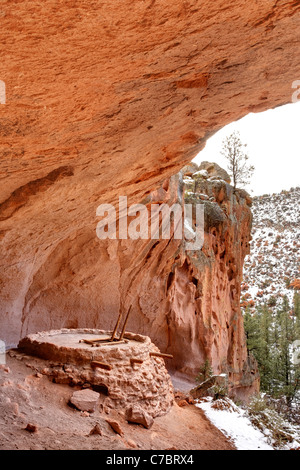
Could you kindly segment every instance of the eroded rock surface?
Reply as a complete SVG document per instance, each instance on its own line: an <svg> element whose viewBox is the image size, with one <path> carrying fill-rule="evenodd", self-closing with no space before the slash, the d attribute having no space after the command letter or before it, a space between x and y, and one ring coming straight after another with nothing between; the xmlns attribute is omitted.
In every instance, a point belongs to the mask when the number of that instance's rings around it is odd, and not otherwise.
<svg viewBox="0 0 300 470"><path fill-rule="evenodd" d="M207 237L201 264L195 257L196 268L190 258L174 255L179 247L175 242L141 243L133 249L128 242L100 243L96 236L96 208L101 203L116 203L120 195L128 195L130 202L139 202L156 187L169 194L163 185L202 149L207 138L222 126L250 112L260 111L292 101L292 83L300 77L299 46L300 6L298 1L254 2L239 0L234 2L193 0L188 2L143 1L61 3L57 0L34 3L27 0L20 2L3 2L0 9L1 79L6 83L6 104L0 104L1 158L0 222L1 274L0 332L7 345L14 345L27 333L62 327L111 327L128 288L134 295L134 313L130 329L152 335L153 340L175 352L174 366L183 369L196 368L204 350L212 352L216 366L220 368L220 358L231 365L234 376L239 377L246 358L237 303L240 266L249 216L244 197L238 205L221 190L216 193L229 214Z"/></svg>
<svg viewBox="0 0 300 470"><path fill-rule="evenodd" d="M258 389L258 376L255 363L247 353L240 306L240 297L243 261L249 250L250 233L252 218L250 207L251 199L245 191L236 190L217 175L199 178L196 193L190 197L184 174L179 174L164 182L160 189L150 194L144 202L148 206L154 202L170 204L183 202L185 192L185 202L204 204L205 225L204 244L200 251L186 251L185 242L172 238L165 240L99 240L81 245L82 257L72 256L71 241L64 249L64 268L59 275L50 260L44 268L41 279L45 276L49 290L56 293L61 292L60 282L63 286L66 295L60 295L60 305L47 317L39 317L38 312L44 308L44 298L39 296L24 320L24 325L28 331L49 329L62 322L69 328L79 325L97 327L100 323L103 328L112 330L120 308L125 312L132 306L127 329L150 337L162 352L173 354L173 360L166 359L167 368L196 377L200 367L207 359L211 362L215 374L228 373L230 391L243 398ZM93 293L91 308L80 311L74 310L69 317L62 318L68 307L74 288L80 292L80 282L82 291L89 290ZM84 284L82 280L89 266L93 266L97 257L98 274ZM73 266L72 284L66 286L63 281ZM197 198L204 195L209 200ZM104 307L110 312L105 316ZM99 311L94 307L99 304ZM58 255L63 256L60 249ZM53 278L48 277L53 273Z"/></svg>

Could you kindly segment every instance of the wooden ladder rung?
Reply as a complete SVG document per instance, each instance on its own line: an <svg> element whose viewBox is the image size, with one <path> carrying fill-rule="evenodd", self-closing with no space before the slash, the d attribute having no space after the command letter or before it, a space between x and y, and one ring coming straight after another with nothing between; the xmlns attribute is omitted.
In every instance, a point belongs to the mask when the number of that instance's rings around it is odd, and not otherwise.
<svg viewBox="0 0 300 470"><path fill-rule="evenodd" d="M94 343L93 342L92 347L111 346L121 344L127 343L129 341L125 340L116 340L118 341L114 341L100 342Z"/></svg>
<svg viewBox="0 0 300 470"><path fill-rule="evenodd" d="M142 364L144 361L141 359L135 358L131 358L130 361L131 365L138 364Z"/></svg>
<svg viewBox="0 0 300 470"><path fill-rule="evenodd" d="M173 355L159 352L150 352L150 356L154 356L158 357L167 358L173 359Z"/></svg>
<svg viewBox="0 0 300 470"><path fill-rule="evenodd" d="M84 343L91 344L99 342L104 342L109 340L109 337L105 338L101 338L91 339L83 339L79 340L79 343Z"/></svg>
<svg viewBox="0 0 300 470"><path fill-rule="evenodd" d="M102 363L98 361L92 361L91 364L92 367L99 368L110 371L111 369L112 371L112 366L108 364Z"/></svg>

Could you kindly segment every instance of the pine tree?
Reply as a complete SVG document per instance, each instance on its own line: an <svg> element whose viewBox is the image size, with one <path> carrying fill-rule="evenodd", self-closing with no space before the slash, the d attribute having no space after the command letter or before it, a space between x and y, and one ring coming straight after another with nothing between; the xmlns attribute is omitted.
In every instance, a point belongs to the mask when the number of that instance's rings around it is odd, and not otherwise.
<svg viewBox="0 0 300 470"><path fill-rule="evenodd" d="M247 146L247 144L243 144L241 141L239 132L233 132L229 137L225 138L221 152L222 155L227 159L228 163L228 170L232 179L232 183L235 190L239 186L244 186L248 184L252 175L254 171L254 166L248 164L249 157L244 150Z"/></svg>
<svg viewBox="0 0 300 470"><path fill-rule="evenodd" d="M290 401L292 389L292 383L293 367L291 355L291 345L294 340L295 335L294 324L293 320L290 314L290 307L288 297L284 296L282 307L280 311L280 330L279 353L279 362L277 371L277 375L279 382L279 390L277 390L278 393L287 397L287 400Z"/></svg>
<svg viewBox="0 0 300 470"><path fill-rule="evenodd" d="M295 292L293 300L293 307L295 319L295 325L296 335L296 339L300 340L300 294L299 292Z"/></svg>
<svg viewBox="0 0 300 470"><path fill-rule="evenodd" d="M259 350L260 345L259 336L259 316L256 314L252 315L250 311L249 307L247 307L244 314L244 328L246 337L247 347L248 351L254 353Z"/></svg>
<svg viewBox="0 0 300 470"><path fill-rule="evenodd" d="M272 312L265 306L259 308L252 316L249 310L246 311L244 317L244 325L247 341L247 348L254 356L258 364L261 380L261 390L270 392L272 381L273 359L271 352L272 330Z"/></svg>
<svg viewBox="0 0 300 470"><path fill-rule="evenodd" d="M271 353L272 347L272 312L267 306L263 306L260 316L260 350L259 354L260 370L262 370L261 386L264 391L270 392L272 388L273 362L273 357Z"/></svg>
<svg viewBox="0 0 300 470"><path fill-rule="evenodd" d="M207 359L206 359L204 364L200 367L199 374L195 377L196 382L200 382L201 383L208 379L208 378L212 377L213 373L212 367L210 361Z"/></svg>
<svg viewBox="0 0 300 470"><path fill-rule="evenodd" d="M266 306L258 307L253 314L247 309L244 315L244 325L246 336L248 349L254 356L257 361L261 379L261 389L274 397L285 397L289 406L295 400L300 389L300 363L293 363L293 347L295 340L300 340L299 315L299 297L295 294L292 310L287 297L283 298L282 305L276 308L271 309Z"/></svg>

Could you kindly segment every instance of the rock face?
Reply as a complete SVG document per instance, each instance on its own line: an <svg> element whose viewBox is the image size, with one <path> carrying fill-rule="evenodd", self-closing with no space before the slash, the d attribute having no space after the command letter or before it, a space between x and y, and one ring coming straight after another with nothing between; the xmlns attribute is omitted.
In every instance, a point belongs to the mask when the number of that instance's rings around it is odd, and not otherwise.
<svg viewBox="0 0 300 470"><path fill-rule="evenodd" d="M260 111L292 101L292 83L300 77L298 33L300 25L299 2L294 0L251 4L245 0L233 2L193 0L189 2L149 1L98 2L62 3L55 0L46 0L42 5L25 0L17 3L6 3L1 6L1 81L5 82L6 98L0 104L1 157L0 232L1 254L1 273L0 332L7 345L15 345L21 337L30 332L61 327L111 327L127 289L136 294L133 325L138 332L146 331L167 348L185 351L173 364L183 369L194 368L198 351L213 350L215 356L235 357L232 367L242 363L245 356L237 312L233 327L229 320L230 294L235 304L238 294L238 271L242 256L238 232L244 237L248 217L244 201L238 206L230 196L224 203L232 219L239 218L239 224L230 224L229 219L218 225L216 235L207 235L203 267L196 277L190 259L175 255L178 243L141 243L133 249L128 242L100 244L95 232L97 206L101 203L116 203L120 195L128 195L130 203L139 202L152 190L159 188L168 197L167 179L176 173L202 149L207 138L224 125L250 112ZM221 336L206 334L219 319L216 302L222 303L225 313ZM203 293L200 307L194 308L198 276L201 280ZM231 333L233 338L229 351L225 340Z"/></svg>
<svg viewBox="0 0 300 470"><path fill-rule="evenodd" d="M258 388L258 376L255 364L247 354L240 305L240 289L244 256L248 253L252 218L249 197L245 191L235 190L223 180L203 177L198 181L197 192L189 199L188 185L183 186L182 173L164 182L160 189L151 194L143 203L164 202L170 205L183 200L185 193L185 201L204 204L205 225L204 244L201 251L186 251L184 242L173 238L166 240L98 240L93 245L81 246L85 263L75 267L76 259L69 259L72 247L65 248L65 268L68 273L71 264L81 277L98 256L99 273L89 285L92 289L94 304L100 306L100 312L93 308L83 311L74 310L68 320L64 320L64 326L71 328L75 326L96 326L100 324L102 328L113 329L119 309L126 311L132 306L128 326L128 330L148 335L161 351L173 354L173 360L165 360L169 369L195 376L206 359L211 362L215 374L228 373L230 391L242 398ZM47 317L38 318L38 313L43 307L43 297L38 299L26 317L26 327L29 331L60 325L63 312L68 310L73 289L78 285L79 278L74 273L68 295L60 296L60 305ZM67 277L66 271L50 280L49 273L56 272L49 261L46 275L50 289L60 291L59 279ZM110 315L105 315L101 309L110 306ZM198 194L204 195L210 200L198 200ZM109 293L109 289L114 290L114 297Z"/></svg>

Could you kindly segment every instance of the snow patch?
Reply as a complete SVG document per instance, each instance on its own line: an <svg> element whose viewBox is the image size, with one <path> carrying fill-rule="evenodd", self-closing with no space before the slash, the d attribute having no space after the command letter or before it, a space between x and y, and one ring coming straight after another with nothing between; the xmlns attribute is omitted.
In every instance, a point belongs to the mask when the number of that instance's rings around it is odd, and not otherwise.
<svg viewBox="0 0 300 470"><path fill-rule="evenodd" d="M212 408L212 398L207 398L206 401L202 401L196 404L196 406L203 410L208 419L227 437L231 438L238 450L274 450L272 446L269 445L264 434L254 427L249 419L246 415L246 411L237 407L232 401L230 410L221 410Z"/></svg>

